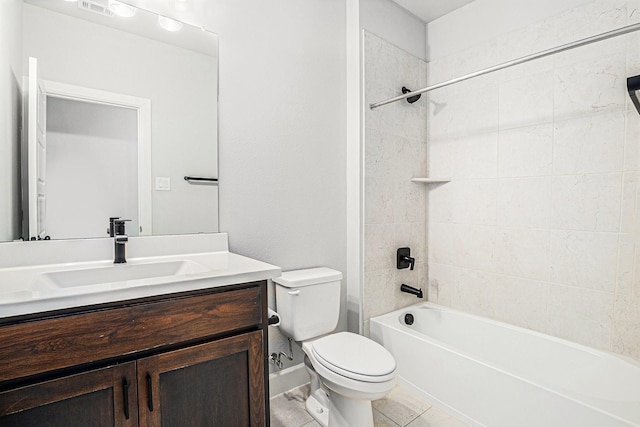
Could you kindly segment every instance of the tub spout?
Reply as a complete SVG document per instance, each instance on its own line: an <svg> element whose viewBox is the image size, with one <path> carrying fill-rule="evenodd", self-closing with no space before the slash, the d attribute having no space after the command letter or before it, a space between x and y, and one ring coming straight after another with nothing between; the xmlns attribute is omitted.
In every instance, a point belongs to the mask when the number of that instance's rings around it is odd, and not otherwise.
<svg viewBox="0 0 640 427"><path fill-rule="evenodd" d="M405 284L402 284L400 288L402 293L403 292L408 293L414 295L418 298L423 298L423 294L422 290Z"/></svg>

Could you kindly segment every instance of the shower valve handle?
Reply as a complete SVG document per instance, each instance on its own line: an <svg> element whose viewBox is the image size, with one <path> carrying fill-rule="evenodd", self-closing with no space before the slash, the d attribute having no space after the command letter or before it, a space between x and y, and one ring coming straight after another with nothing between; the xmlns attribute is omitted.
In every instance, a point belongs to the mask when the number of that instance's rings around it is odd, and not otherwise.
<svg viewBox="0 0 640 427"><path fill-rule="evenodd" d="M397 269L403 269L410 268L410 270L414 270L415 258L410 256L410 248L405 247L397 249L397 263L396 265Z"/></svg>

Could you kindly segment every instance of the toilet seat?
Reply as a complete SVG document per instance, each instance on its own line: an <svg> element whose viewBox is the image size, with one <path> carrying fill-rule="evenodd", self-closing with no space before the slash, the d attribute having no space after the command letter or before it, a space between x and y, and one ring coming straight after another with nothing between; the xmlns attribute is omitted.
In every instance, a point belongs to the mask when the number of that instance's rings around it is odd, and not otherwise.
<svg viewBox="0 0 640 427"><path fill-rule="evenodd" d="M323 337L310 343L311 350L317 361L327 369L348 378L358 381L374 383L380 383L392 380L395 376L396 365L394 357L383 347L374 341L358 334L346 332L341 332Z"/></svg>

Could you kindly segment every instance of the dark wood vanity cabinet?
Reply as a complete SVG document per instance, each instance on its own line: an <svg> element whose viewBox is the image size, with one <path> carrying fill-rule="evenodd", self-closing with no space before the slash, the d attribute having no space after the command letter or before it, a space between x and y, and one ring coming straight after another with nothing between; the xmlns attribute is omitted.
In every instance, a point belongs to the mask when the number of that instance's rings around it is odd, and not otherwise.
<svg viewBox="0 0 640 427"><path fill-rule="evenodd" d="M135 361L123 364L85 372L6 391L0 394L0 410L3 415L0 419L0 426L7 427L50 426L81 427L94 426L111 426L126 427L138 425L137 405L135 384L136 372Z"/></svg>
<svg viewBox="0 0 640 427"><path fill-rule="evenodd" d="M268 426L268 404L266 358L267 325L266 306L266 281L252 283L85 308L50 314L43 318L31 317L12 319L0 325L0 426L83 426L164 426Z"/></svg>

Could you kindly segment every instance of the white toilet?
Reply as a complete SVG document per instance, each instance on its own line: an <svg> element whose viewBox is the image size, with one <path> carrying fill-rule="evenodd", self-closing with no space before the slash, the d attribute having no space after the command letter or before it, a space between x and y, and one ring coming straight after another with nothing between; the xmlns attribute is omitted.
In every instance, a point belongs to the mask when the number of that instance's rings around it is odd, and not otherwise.
<svg viewBox="0 0 640 427"><path fill-rule="evenodd" d="M284 272L281 277L275 278L277 310L280 318L280 329L286 336L302 344L302 348L306 355L305 364L311 377L311 393L306 402L307 411L324 427L374 427L371 400L380 399L389 393L395 384L396 364L392 355L381 345L363 336L349 332L331 333L337 325L340 307L340 291L342 274L338 271L322 267Z"/></svg>

